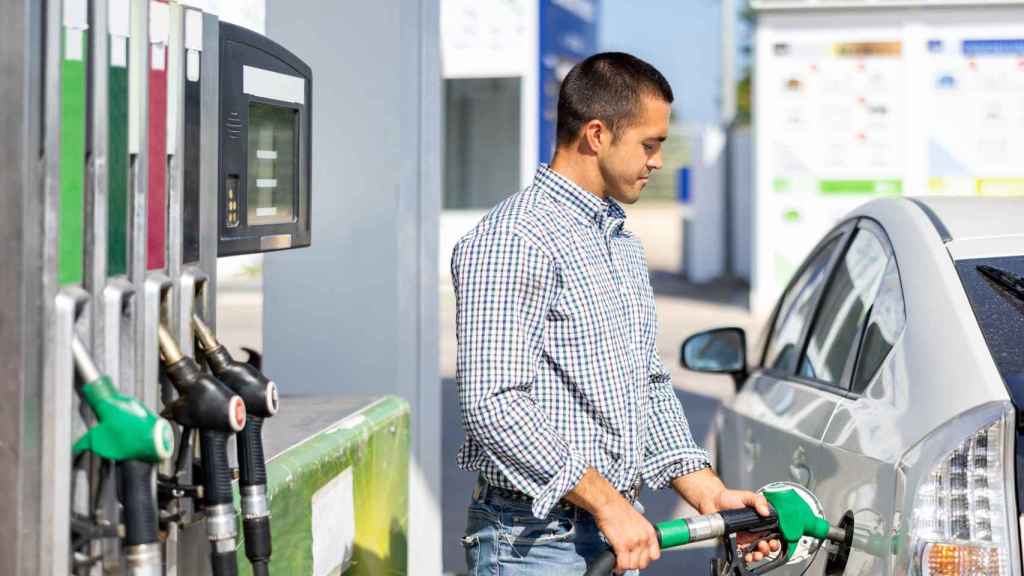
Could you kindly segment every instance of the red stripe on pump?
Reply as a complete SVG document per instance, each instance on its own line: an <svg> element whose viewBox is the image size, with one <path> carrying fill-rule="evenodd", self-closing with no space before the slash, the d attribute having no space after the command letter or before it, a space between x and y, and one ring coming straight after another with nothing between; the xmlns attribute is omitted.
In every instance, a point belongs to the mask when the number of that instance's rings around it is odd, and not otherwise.
<svg viewBox="0 0 1024 576"><path fill-rule="evenodd" d="M163 269L166 265L167 165L166 123L167 119L167 95L166 46L151 45L150 59L154 59L153 51L162 50L163 54L155 57L162 59L161 66L154 68L152 64L149 73L148 149L147 242L147 270Z"/></svg>

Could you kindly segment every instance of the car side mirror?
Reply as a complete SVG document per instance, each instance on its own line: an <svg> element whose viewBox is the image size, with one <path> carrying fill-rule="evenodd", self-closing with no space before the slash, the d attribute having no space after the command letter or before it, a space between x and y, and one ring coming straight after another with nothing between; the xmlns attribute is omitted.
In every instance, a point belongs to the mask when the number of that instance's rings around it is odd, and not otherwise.
<svg viewBox="0 0 1024 576"><path fill-rule="evenodd" d="M681 346L681 366L697 372L732 375L738 389L747 375L746 348L746 339L744 330L739 328L719 328L691 335Z"/></svg>

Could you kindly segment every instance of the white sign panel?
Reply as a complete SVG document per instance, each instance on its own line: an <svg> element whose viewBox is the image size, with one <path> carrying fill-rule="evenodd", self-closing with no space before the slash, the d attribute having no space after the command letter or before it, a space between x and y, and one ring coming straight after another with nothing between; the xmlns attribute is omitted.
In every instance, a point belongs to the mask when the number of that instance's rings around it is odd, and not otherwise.
<svg viewBox="0 0 1024 576"><path fill-rule="evenodd" d="M1017 37L999 38L969 30L945 31L928 40L926 67L931 86L924 101L929 117L950 120L931 123L927 131L928 186L931 193L993 195L1024 194L1024 51L1024 28Z"/></svg>
<svg viewBox="0 0 1024 576"><path fill-rule="evenodd" d="M880 10L855 13L761 15L756 44L755 145L757 203L753 308L765 314L805 256L821 236L851 210L870 199L894 195L954 194L1024 194L1024 95L1024 7L988 10L903 12Z"/></svg>
<svg viewBox="0 0 1024 576"><path fill-rule="evenodd" d="M347 568L351 560L354 548L355 534L355 522L353 473L352 468L348 468L313 494L312 502L313 576L337 576Z"/></svg>
<svg viewBox="0 0 1024 576"><path fill-rule="evenodd" d="M455 78L516 77L527 75L531 61L530 32L526 0L441 0L441 41L443 76L448 79Z"/></svg>

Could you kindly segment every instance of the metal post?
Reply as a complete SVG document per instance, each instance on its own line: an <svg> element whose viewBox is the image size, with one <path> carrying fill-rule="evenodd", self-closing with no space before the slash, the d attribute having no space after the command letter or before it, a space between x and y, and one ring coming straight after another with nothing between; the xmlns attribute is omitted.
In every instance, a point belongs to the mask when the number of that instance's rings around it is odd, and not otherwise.
<svg viewBox="0 0 1024 576"><path fill-rule="evenodd" d="M199 183L200 211L199 218L200 238L199 268L208 276L203 315L205 322L211 329L216 329L216 281L218 249L219 163L220 76L219 21L217 15L203 14L202 46L200 57L200 74L201 104L199 124L201 146Z"/></svg>
<svg viewBox="0 0 1024 576"><path fill-rule="evenodd" d="M70 515L72 502L70 454L73 422L83 429L79 420L73 417L75 375L70 345L75 336L88 337L87 294L82 290L84 247L85 136L87 52L87 5L85 0L50 0L46 6L46 34L44 160L44 256L42 265L46 349L42 395L43 409L40 434L43 454L41 476L43 495L41 504L39 569L41 573L67 574L70 570Z"/></svg>
<svg viewBox="0 0 1024 576"><path fill-rule="evenodd" d="M107 217L106 284L101 295L93 292L97 301L98 315L102 315L104 341L101 346L97 342L97 356L101 357L104 368L116 386L130 394L134 392L135 373L134 338L136 330L136 309L135 288L129 276L132 264L131 248L132 222L132 193L131 108L131 80L130 61L138 57L131 49L132 26L131 21L135 6L128 0L108 0L107 18L108 42L107 59L97 63L97 67L106 67L107 87L104 93L97 92L97 98L104 98L107 103L107 192L106 213Z"/></svg>
<svg viewBox="0 0 1024 576"><path fill-rule="evenodd" d="M93 0L90 4L88 58L90 96L87 100L88 108L87 176L85 202L84 286L94 306L94 316L91 320L91 333L86 341L102 370L112 373L114 367L106 365L106 318L103 295L106 284L108 265L108 217L109 199L108 192L109 102L109 4L104 0ZM104 493L97 495L98 502L91 501L94 490L87 486L82 497L88 514L95 507L98 522L117 524L117 510L113 468L108 468L105 479L99 480L104 470L95 464L88 475L88 482L97 482L105 488ZM94 564L88 573L93 576L101 576L105 567L116 568L119 548L116 539L93 540L89 549L90 555L100 556L103 560ZM74 338L72 348L82 348L82 341ZM74 439L85 433L83 429L75 432Z"/></svg>
<svg viewBox="0 0 1024 576"><path fill-rule="evenodd" d="M722 0L721 25L722 44L721 49L722 58L721 75L721 122L725 135L725 145L722 161L723 183L723 242L724 250L723 275L730 277L735 275L733 258L734 246L734 220L733 216L734 196L732 172L733 138L737 107L735 73L735 29L736 13L734 0Z"/></svg>
<svg viewBox="0 0 1024 576"><path fill-rule="evenodd" d="M0 391L8 401L0 411L0 445L7 447L0 451L0 484L6 488L0 492L0 532L6 536L0 540L0 574L41 574L42 551L40 526L42 501L49 496L41 481L42 449L39 438L44 409L41 396L45 329L40 321L46 303L42 276L44 221L43 182L40 162L43 139L44 37L47 32L42 3L37 0L1 0L0 4L5 22L4 33L0 35L0 68L5 72L0 86L0 133L5 135L0 141L0 259L9 273L0 274L0 370L5 375L0 381Z"/></svg>
<svg viewBox="0 0 1024 576"><path fill-rule="evenodd" d="M129 70L129 86L128 127L130 170L129 264L128 269L130 283L136 291L134 312L136 320L133 337L133 362L135 369L132 379L121 383L122 390L140 399L151 410L159 409L154 392L146 395L142 382L142 374L146 353L142 336L145 329L144 307L140 301L146 276L147 194L148 168L148 133L146 120L148 116L149 24L149 0L133 0L131 6L131 34L128 60Z"/></svg>

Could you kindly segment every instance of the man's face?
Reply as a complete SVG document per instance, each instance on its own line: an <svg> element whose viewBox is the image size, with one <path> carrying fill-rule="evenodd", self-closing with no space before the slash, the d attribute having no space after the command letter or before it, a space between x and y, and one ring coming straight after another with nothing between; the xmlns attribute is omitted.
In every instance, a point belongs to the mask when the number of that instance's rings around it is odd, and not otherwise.
<svg viewBox="0 0 1024 576"><path fill-rule="evenodd" d="M668 134L669 119L671 110L670 105L662 99L651 96L643 96L639 113L628 126L622 129L616 139L598 154L598 163L606 188L607 195L624 204L632 204L637 201L652 172L662 167L661 147Z"/></svg>

